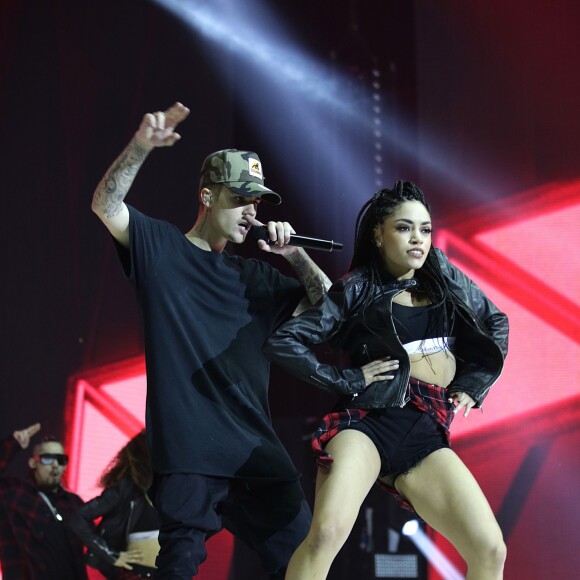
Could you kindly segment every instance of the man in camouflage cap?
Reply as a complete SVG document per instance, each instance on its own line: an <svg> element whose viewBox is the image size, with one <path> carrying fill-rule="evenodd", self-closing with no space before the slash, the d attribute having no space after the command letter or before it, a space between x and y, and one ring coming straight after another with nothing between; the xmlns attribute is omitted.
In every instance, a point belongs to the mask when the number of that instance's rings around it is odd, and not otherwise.
<svg viewBox="0 0 580 580"><path fill-rule="evenodd" d="M224 250L228 242L243 243L252 227L264 225L255 218L261 201L280 204L280 196L264 186L262 166L256 153L227 149L210 154L203 163L199 194L199 212L195 224L185 235L172 225L146 216L123 202L141 165L153 148L173 145L180 137L174 130L190 111L178 102L166 111L146 115L132 141L107 171L94 193L92 208L115 238L123 267L135 289L144 325L147 365L147 433L155 478L151 494L160 518L160 553L157 559L158 578L190 579L206 556L205 539L225 527L255 550L272 578L282 578L289 558L308 532L311 518L294 466L272 428L267 397L269 366L261 347L273 329L290 316L303 298L314 304L330 286L330 281L301 248L288 246L292 227L286 221L268 222L265 229L272 245L261 239L256 243L264 251L282 255L294 268L301 282L283 275L266 262L228 255Z"/></svg>
<svg viewBox="0 0 580 580"><path fill-rule="evenodd" d="M257 196L261 199L277 205L281 203L281 196L264 186L264 179L261 162L257 154L249 151L239 151L235 149L226 149L210 154L204 161L201 172L200 188L209 187L213 184L224 184L232 191L248 197Z"/></svg>

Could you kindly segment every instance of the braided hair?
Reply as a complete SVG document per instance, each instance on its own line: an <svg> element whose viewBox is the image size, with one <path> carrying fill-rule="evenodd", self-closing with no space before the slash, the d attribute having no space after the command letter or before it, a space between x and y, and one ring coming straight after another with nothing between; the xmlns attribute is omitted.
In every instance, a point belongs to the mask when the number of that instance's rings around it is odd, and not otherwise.
<svg viewBox="0 0 580 580"><path fill-rule="evenodd" d="M378 191L364 204L356 219L354 253L349 270L351 271L362 266L368 266L377 271L383 264L382 257L376 247L374 235L375 228L381 225L386 217L393 214L400 205L407 201L417 201L423 204L430 214L430 209L425 200L423 192L413 183L401 180L396 182L392 189L382 189Z"/></svg>
<svg viewBox="0 0 580 580"><path fill-rule="evenodd" d="M370 283L365 290L363 312L372 304L375 288L383 286L385 278L394 278L386 270L383 257L375 244L375 229L383 223L386 218L394 213L400 205L408 201L421 202L430 214L430 208L421 189L412 182L399 180L394 185L392 189L380 189L361 208L356 221L354 251L349 271L361 268L367 268ZM447 315L437 316L436 328L439 336L449 336L457 310L459 299L449 290L433 247L430 248L423 266L415 271L415 277L419 284L419 288L426 293L431 303L430 309L441 311L439 307L444 306L443 312Z"/></svg>

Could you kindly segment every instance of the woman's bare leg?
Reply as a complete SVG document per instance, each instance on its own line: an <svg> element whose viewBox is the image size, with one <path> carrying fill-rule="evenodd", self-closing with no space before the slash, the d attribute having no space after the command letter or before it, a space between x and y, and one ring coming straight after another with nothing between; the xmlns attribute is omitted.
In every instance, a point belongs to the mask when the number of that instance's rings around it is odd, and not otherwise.
<svg viewBox="0 0 580 580"><path fill-rule="evenodd" d="M293 555L287 569L286 580L324 580L336 555L347 539L356 520L361 505L379 474L381 461L376 447L368 437L359 431L345 430L335 436L328 444L326 449L335 459L329 470L319 468L317 479L312 525L306 538Z"/></svg>
<svg viewBox="0 0 580 580"><path fill-rule="evenodd" d="M455 453L449 449L440 449L427 457L406 476L399 476L395 482L396 489L410 501L416 511L431 527L439 532L451 542L468 564L468 580L499 580L503 578L503 570L506 554L506 549L501 531L487 500L472 474Z"/></svg>

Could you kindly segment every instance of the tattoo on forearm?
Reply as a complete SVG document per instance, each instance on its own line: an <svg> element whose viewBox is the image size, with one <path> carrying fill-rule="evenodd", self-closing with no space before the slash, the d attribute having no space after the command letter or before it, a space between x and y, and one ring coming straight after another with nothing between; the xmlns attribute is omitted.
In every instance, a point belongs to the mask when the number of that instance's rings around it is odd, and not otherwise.
<svg viewBox="0 0 580 580"><path fill-rule="evenodd" d="M108 217L113 217L119 213L122 207L122 203L128 192L134 180L136 175L147 156L148 152L137 144L135 140L132 140L125 150L110 167L101 180L94 194L93 201L93 205L100 208L103 213Z"/></svg>
<svg viewBox="0 0 580 580"><path fill-rule="evenodd" d="M313 305L327 292L331 285L331 281L324 273L311 259L305 252L297 251L287 257L289 261L297 273L305 288L308 298Z"/></svg>

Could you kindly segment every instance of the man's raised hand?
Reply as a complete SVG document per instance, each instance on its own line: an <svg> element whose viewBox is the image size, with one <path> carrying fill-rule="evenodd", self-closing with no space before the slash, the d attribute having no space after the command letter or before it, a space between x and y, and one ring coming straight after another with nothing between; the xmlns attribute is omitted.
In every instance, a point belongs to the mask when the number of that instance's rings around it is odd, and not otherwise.
<svg viewBox="0 0 580 580"><path fill-rule="evenodd" d="M24 429L15 431L13 432L13 436L20 445L22 449L26 449L29 445L31 437L39 431L41 427L40 423L36 423Z"/></svg>
<svg viewBox="0 0 580 580"><path fill-rule="evenodd" d="M189 114L190 110L181 103L177 102L165 111L161 111L145 114L140 126L135 135L135 139L140 146L146 150L150 150L156 147L160 147L171 146L182 137L175 130L178 124L182 122Z"/></svg>

